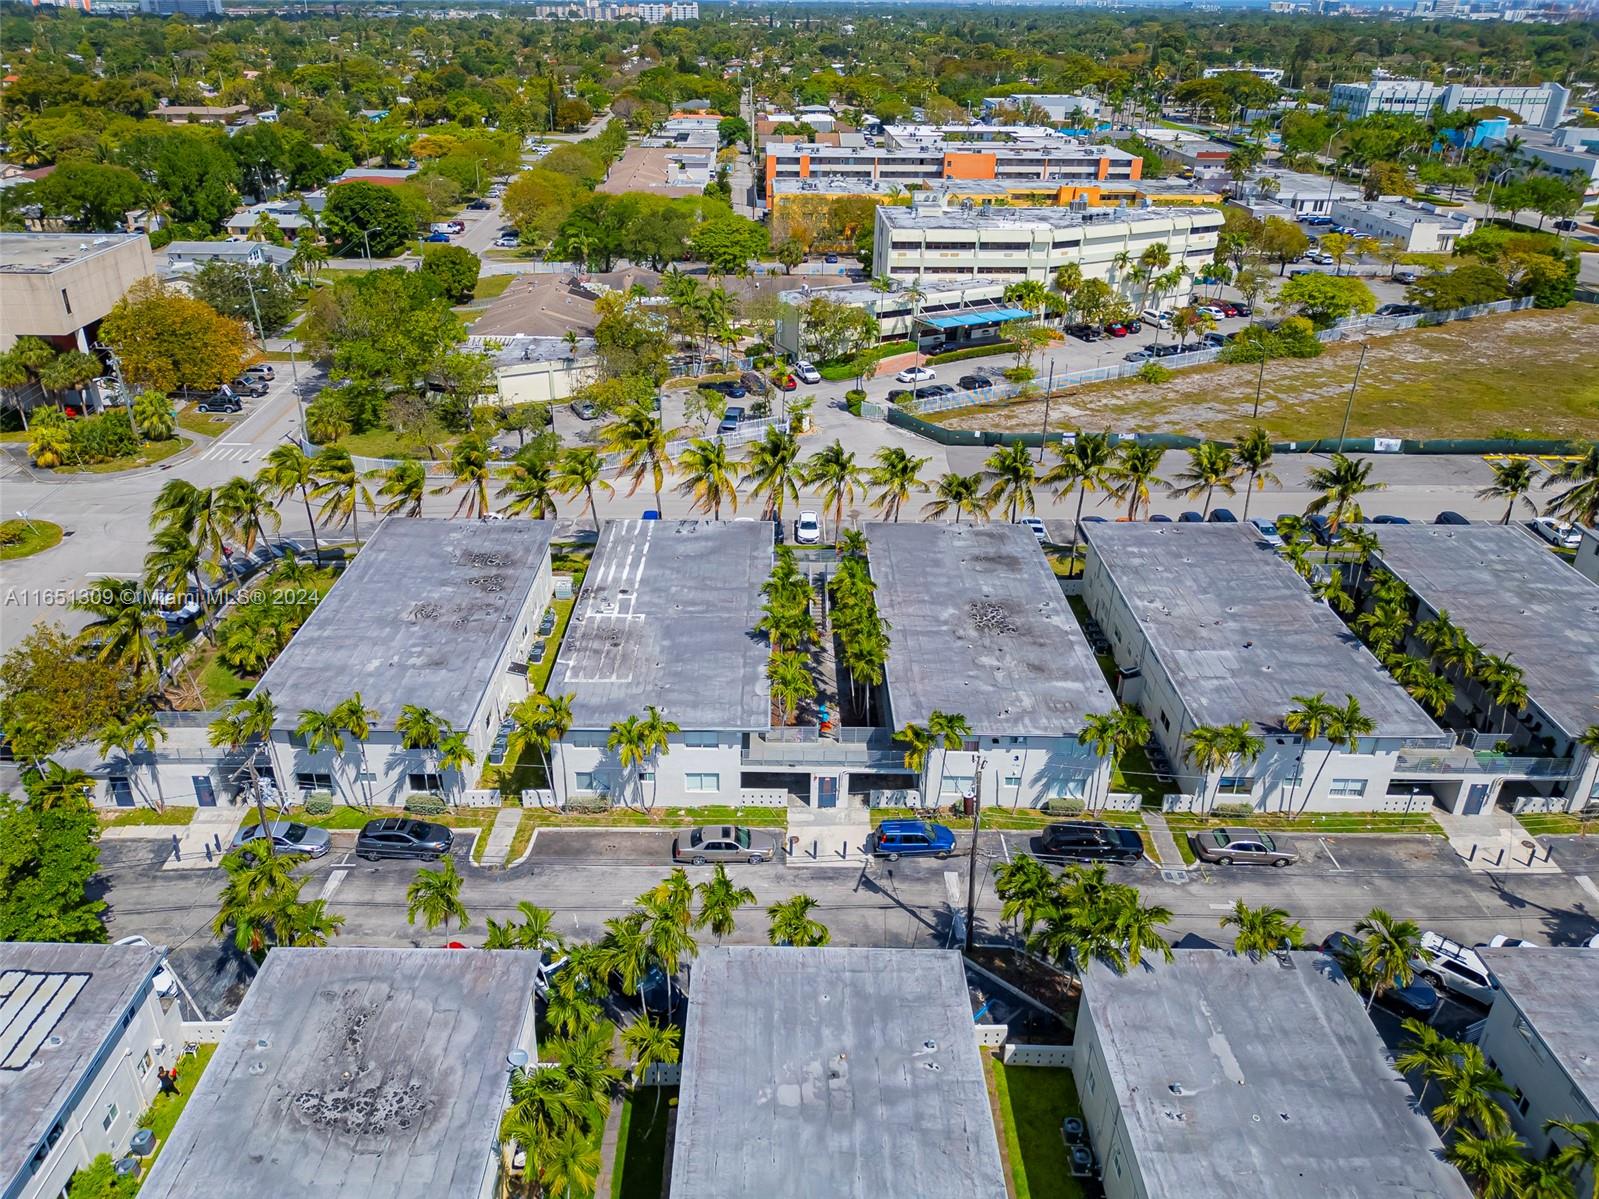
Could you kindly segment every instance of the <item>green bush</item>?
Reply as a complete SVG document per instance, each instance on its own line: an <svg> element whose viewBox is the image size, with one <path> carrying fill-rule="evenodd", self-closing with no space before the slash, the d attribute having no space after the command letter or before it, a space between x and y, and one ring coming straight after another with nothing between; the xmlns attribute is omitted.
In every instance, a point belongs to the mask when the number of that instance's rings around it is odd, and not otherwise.
<svg viewBox="0 0 1599 1199"><path fill-rule="evenodd" d="M448 810L448 806L442 798L428 793L414 793L407 796L404 802L403 807L406 812L421 816L435 816L443 814Z"/></svg>
<svg viewBox="0 0 1599 1199"><path fill-rule="evenodd" d="M854 354L845 358L830 360L815 365L825 381L844 381L853 379L858 375ZM908 341L897 341L871 347L864 354L873 365L888 357L912 352L917 348L915 343Z"/></svg>
<svg viewBox="0 0 1599 1199"><path fill-rule="evenodd" d="M67 461L85 464L99 463L136 454L139 448L139 440L132 428L126 414L122 412L111 412L72 421L69 425L70 446Z"/></svg>
<svg viewBox="0 0 1599 1199"><path fill-rule="evenodd" d="M1312 323L1304 317L1289 317L1272 330L1257 326L1243 329L1222 349L1217 360L1225 364L1258 363L1265 357L1272 359L1292 358L1305 359L1319 357L1324 351L1324 344L1317 339Z"/></svg>
<svg viewBox="0 0 1599 1199"><path fill-rule="evenodd" d="M863 390L852 388L846 392L844 397L846 409L852 416L860 416L862 412L862 406L867 397Z"/></svg>
<svg viewBox="0 0 1599 1199"><path fill-rule="evenodd" d="M940 353L927 357L926 362L931 365L945 364L983 357L1016 352L1017 344L1010 341L1003 341L990 345Z"/></svg>
<svg viewBox="0 0 1599 1199"><path fill-rule="evenodd" d="M1142 382L1147 384L1156 385L1166 382L1171 378L1174 372L1160 363L1152 360L1147 360L1136 373L1136 377Z"/></svg>
<svg viewBox="0 0 1599 1199"><path fill-rule="evenodd" d="M138 1181L132 1178L121 1178L116 1175L114 1162L110 1154L101 1154L87 1165L75 1172L69 1180L68 1189L68 1199L132 1199L138 1191Z"/></svg>
<svg viewBox="0 0 1599 1199"><path fill-rule="evenodd" d="M1068 798L1047 799L1041 808L1047 815L1073 815L1082 813L1085 809L1084 800Z"/></svg>
<svg viewBox="0 0 1599 1199"><path fill-rule="evenodd" d="M304 813L311 816L322 816L330 814L334 809L335 804L332 794L325 792L315 792L308 796L303 805Z"/></svg>
<svg viewBox="0 0 1599 1199"><path fill-rule="evenodd" d="M1225 819L1233 819L1249 817L1254 814L1255 810L1253 804L1243 803L1217 803L1212 806L1209 815Z"/></svg>
<svg viewBox="0 0 1599 1199"><path fill-rule="evenodd" d="M564 810L570 814L589 815L602 814L610 810L611 805L608 799L602 796L584 796L569 798L564 806Z"/></svg>
<svg viewBox="0 0 1599 1199"><path fill-rule="evenodd" d="M1036 371L1031 367L1017 365L1002 371L1004 378L1013 383L1027 383L1036 377Z"/></svg>

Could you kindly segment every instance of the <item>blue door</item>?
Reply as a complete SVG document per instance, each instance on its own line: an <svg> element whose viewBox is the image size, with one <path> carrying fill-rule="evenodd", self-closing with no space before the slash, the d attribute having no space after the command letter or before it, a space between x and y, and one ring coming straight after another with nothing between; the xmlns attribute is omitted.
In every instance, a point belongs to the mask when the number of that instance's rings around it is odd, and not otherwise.
<svg viewBox="0 0 1599 1199"><path fill-rule="evenodd" d="M131 808L135 806L135 799L129 778L123 777L113 777L109 782L111 793L115 806L122 808Z"/></svg>
<svg viewBox="0 0 1599 1199"><path fill-rule="evenodd" d="M1471 784L1468 788L1468 794L1461 814L1467 816L1479 815L1485 808L1490 788L1489 784Z"/></svg>
<svg viewBox="0 0 1599 1199"><path fill-rule="evenodd" d="M213 807L217 804L213 783L209 776L203 775L199 776L191 776L198 806L203 807Z"/></svg>
<svg viewBox="0 0 1599 1199"><path fill-rule="evenodd" d="M832 777L822 777L817 780L818 788L818 808L835 808L837 804L837 779Z"/></svg>

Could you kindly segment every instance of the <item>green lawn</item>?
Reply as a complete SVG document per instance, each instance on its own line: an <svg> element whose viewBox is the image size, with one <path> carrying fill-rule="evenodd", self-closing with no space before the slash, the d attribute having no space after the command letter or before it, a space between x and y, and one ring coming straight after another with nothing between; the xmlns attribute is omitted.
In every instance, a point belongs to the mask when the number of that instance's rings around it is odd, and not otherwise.
<svg viewBox="0 0 1599 1199"><path fill-rule="evenodd" d="M144 467L173 456L189 444L187 439L175 436L163 441L146 441L136 454L99 463L77 466L64 465L55 469L57 473L65 474L82 473L112 473Z"/></svg>
<svg viewBox="0 0 1599 1199"><path fill-rule="evenodd" d="M1066 1115L1082 1115L1071 1070L1061 1068L1006 1066L985 1052L985 1065L992 1077L1003 1135L1003 1149L1015 1199L1083 1199L1086 1193L1081 1184L1069 1174L1069 1159L1059 1130Z"/></svg>
<svg viewBox="0 0 1599 1199"><path fill-rule="evenodd" d="M1545 814L1525 813L1516 818L1523 828L1532 835L1580 835L1599 830L1599 823L1592 819L1585 820L1573 815L1562 813L1549 813Z"/></svg>
<svg viewBox="0 0 1599 1199"><path fill-rule="evenodd" d="M155 1149L143 1164L146 1177L160 1154L188 1100L217 1047L213 1044L200 1044L196 1055L181 1057L176 1067L179 1093L175 1095L158 1094L139 1121L140 1126L150 1128L156 1137Z"/></svg>
<svg viewBox="0 0 1599 1199"><path fill-rule="evenodd" d="M191 806L168 806L165 810L143 807L122 811L104 820L104 827L157 826L185 826L191 823L199 809Z"/></svg>
<svg viewBox="0 0 1599 1199"><path fill-rule="evenodd" d="M202 653L197 663L196 677L199 683L204 703L208 709L221 708L231 701L246 697L260 677L240 674L220 660L213 648Z"/></svg>
<svg viewBox="0 0 1599 1199"><path fill-rule="evenodd" d="M1143 828L1141 813L1119 811L1083 813L1073 816L1053 815L1034 808L1013 808L985 805L982 814L982 825L985 830L1025 830L1040 829L1051 823L1065 819L1091 819L1126 827ZM883 807L870 809L870 818L874 827L887 820L929 819L955 830L970 830L974 821L968 816L951 814L947 808L940 808L931 818L921 811L908 808Z"/></svg>
<svg viewBox="0 0 1599 1199"><path fill-rule="evenodd" d="M660 1199L663 1187L671 1109L677 1105L679 1087L641 1088L636 1109L632 1092L624 1097L616 1160L613 1169L611 1199ZM660 1092L658 1109L656 1092Z"/></svg>
<svg viewBox="0 0 1599 1199"><path fill-rule="evenodd" d="M232 426L227 419L200 412L192 405L185 405L178 413L177 422L180 427L197 435L215 437L224 433Z"/></svg>
<svg viewBox="0 0 1599 1199"><path fill-rule="evenodd" d="M1181 845L1187 840L1181 834L1193 829L1242 825L1269 831L1320 833L1396 833L1443 836L1443 830L1429 814L1417 813L1407 816L1402 813L1334 812L1291 817L1268 813L1253 813L1247 816L1217 818L1184 813L1167 813L1166 821Z"/></svg>
<svg viewBox="0 0 1599 1199"><path fill-rule="evenodd" d="M48 521L35 519L25 520L15 518L0 522L0 560L11 560L25 558L52 548L60 542L63 534L61 526Z"/></svg>
<svg viewBox="0 0 1599 1199"><path fill-rule="evenodd" d="M502 295L517 277L515 274L480 275L475 288L473 297L474 301L483 301L497 298Z"/></svg>
<svg viewBox="0 0 1599 1199"><path fill-rule="evenodd" d="M356 457L434 459L441 460L448 455L448 442L442 441L429 446L384 426L357 433L351 433L339 439L336 445Z"/></svg>

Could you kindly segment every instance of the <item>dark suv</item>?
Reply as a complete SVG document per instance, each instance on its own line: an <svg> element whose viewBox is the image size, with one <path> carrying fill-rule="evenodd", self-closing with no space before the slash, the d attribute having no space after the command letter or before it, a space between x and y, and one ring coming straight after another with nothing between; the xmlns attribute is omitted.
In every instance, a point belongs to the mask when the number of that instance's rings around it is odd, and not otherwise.
<svg viewBox="0 0 1599 1199"><path fill-rule="evenodd" d="M359 834L356 845L356 854L369 862L383 858L403 858L436 860L449 852L453 844L453 834L448 827L421 820L406 818L384 818L367 822Z"/></svg>
<svg viewBox="0 0 1599 1199"><path fill-rule="evenodd" d="M1101 822L1060 822L1047 826L1039 836L1043 854L1077 860L1131 862L1141 860L1146 850L1141 837L1136 830L1114 826Z"/></svg>

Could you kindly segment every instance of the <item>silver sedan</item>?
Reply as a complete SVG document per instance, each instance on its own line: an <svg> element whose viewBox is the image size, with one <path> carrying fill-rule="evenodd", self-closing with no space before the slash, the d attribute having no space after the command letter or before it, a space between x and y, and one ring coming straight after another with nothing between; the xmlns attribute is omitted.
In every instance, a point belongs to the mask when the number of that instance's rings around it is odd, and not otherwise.
<svg viewBox="0 0 1599 1199"><path fill-rule="evenodd" d="M275 853L302 853L312 858L319 858L328 852L331 844L329 832L323 828L309 826L303 823L278 820L269 823ZM232 840L231 847L236 849L250 841L262 838L260 822L252 822L241 828Z"/></svg>
<svg viewBox="0 0 1599 1199"><path fill-rule="evenodd" d="M770 833L739 826L709 826L682 832L673 842L673 860L700 866L709 862L745 861L756 865L775 859L778 846L777 838Z"/></svg>

